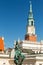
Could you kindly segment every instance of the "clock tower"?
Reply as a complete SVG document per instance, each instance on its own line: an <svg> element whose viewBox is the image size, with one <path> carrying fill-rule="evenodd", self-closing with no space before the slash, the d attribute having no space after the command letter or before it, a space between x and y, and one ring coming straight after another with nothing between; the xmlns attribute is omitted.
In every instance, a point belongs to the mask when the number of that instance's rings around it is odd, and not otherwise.
<svg viewBox="0 0 43 65"><path fill-rule="evenodd" d="M35 30L34 21L32 9L32 4L30 0L30 8L29 15L27 20L27 24L26 31L25 40L34 41L38 40L37 39L37 36L35 34Z"/></svg>

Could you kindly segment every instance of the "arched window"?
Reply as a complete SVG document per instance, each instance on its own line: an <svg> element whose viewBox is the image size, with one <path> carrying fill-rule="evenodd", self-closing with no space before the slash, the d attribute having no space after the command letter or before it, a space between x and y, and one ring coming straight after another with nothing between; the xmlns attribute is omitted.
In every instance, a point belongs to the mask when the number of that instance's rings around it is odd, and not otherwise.
<svg viewBox="0 0 43 65"><path fill-rule="evenodd" d="M2 64L5 65L5 63Z"/></svg>
<svg viewBox="0 0 43 65"><path fill-rule="evenodd" d="M31 25L33 26L33 21L31 21Z"/></svg>

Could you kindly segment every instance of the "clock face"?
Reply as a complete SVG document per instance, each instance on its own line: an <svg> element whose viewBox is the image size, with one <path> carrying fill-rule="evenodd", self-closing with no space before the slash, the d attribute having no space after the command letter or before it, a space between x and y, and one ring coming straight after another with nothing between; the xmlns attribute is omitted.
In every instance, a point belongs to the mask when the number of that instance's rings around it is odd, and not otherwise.
<svg viewBox="0 0 43 65"><path fill-rule="evenodd" d="M28 31L26 31L30 34L35 34L35 28L33 27L28 27Z"/></svg>
<svg viewBox="0 0 43 65"><path fill-rule="evenodd" d="M34 34L35 34L35 28L33 27L31 27L31 33Z"/></svg>

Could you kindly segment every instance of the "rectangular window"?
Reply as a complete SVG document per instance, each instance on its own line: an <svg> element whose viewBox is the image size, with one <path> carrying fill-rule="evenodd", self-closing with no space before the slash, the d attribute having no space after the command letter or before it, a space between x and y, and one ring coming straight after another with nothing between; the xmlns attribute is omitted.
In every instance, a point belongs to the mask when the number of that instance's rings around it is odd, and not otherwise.
<svg viewBox="0 0 43 65"><path fill-rule="evenodd" d="M43 64L38 64L41 65Z"/></svg>
<svg viewBox="0 0 43 65"><path fill-rule="evenodd" d="M31 63L30 65L32 65Z"/></svg>

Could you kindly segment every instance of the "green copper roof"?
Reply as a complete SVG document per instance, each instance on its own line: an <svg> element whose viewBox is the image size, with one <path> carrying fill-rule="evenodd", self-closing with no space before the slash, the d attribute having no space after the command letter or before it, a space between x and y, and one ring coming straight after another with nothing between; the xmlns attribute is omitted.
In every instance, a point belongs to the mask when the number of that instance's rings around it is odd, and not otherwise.
<svg viewBox="0 0 43 65"><path fill-rule="evenodd" d="M33 18L32 8L32 4L30 0L30 9L28 18Z"/></svg>
<svg viewBox="0 0 43 65"><path fill-rule="evenodd" d="M32 12L32 4L30 0L30 12Z"/></svg>
<svg viewBox="0 0 43 65"><path fill-rule="evenodd" d="M34 25L34 21L32 9L32 4L30 0L30 8L28 17L27 22L28 20L27 26L32 24L33 23Z"/></svg>

